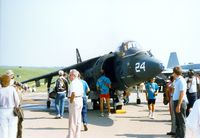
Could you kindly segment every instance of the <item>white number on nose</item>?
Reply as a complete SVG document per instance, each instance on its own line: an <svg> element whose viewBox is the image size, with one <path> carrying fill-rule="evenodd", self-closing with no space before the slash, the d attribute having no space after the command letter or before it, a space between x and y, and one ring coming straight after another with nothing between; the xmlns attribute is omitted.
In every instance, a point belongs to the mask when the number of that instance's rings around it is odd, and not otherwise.
<svg viewBox="0 0 200 138"><path fill-rule="evenodd" d="M137 72L141 72L141 70L145 71L145 62L139 63L141 62L137 62L135 65L135 71Z"/></svg>

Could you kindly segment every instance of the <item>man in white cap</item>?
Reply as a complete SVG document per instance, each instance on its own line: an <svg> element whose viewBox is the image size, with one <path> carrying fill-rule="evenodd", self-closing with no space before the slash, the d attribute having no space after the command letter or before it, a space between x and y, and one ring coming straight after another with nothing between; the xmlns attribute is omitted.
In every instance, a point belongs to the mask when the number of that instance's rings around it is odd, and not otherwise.
<svg viewBox="0 0 200 138"><path fill-rule="evenodd" d="M56 115L56 119L60 119L63 118L64 110L64 105L65 101L66 93L68 89L68 85L67 81L64 77L64 71L60 70L58 71L59 77L56 81L55 91L57 92L55 101Z"/></svg>
<svg viewBox="0 0 200 138"><path fill-rule="evenodd" d="M6 73L11 79L10 81L10 85L14 85L15 82L14 77L14 72L11 70L7 70Z"/></svg>
<svg viewBox="0 0 200 138"><path fill-rule="evenodd" d="M10 83L10 85L14 86L18 91L18 88L21 88L25 90L27 89L27 87L21 83L16 81L14 78L15 78L14 72L11 70L7 70L6 72L6 76L7 75L11 78Z"/></svg>
<svg viewBox="0 0 200 138"><path fill-rule="evenodd" d="M22 101L22 93L20 89L23 88L21 89L26 89L26 87L21 83L14 80L15 76L14 77L14 72L11 70L7 70L6 72L6 76L7 74L10 78L10 85L14 87L15 87L16 90L18 94L20 100L20 104ZM22 138L22 131L23 127L22 124L24 115L23 114L23 109L21 109L22 115L21 117L18 117L18 125L17 138ZM20 108L20 105L19 106Z"/></svg>

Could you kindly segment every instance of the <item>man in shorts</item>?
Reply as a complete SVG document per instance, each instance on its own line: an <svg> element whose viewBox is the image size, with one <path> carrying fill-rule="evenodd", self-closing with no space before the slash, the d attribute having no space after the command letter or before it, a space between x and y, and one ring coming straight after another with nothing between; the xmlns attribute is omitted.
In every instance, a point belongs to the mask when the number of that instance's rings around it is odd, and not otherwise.
<svg viewBox="0 0 200 138"><path fill-rule="evenodd" d="M110 116L110 99L109 88L111 88L111 82L109 78L105 76L105 74L103 70L101 72L102 74L99 79L98 79L96 84L97 90L98 92L99 90L100 96L100 110L102 118L104 115L103 108L104 100L105 98L108 110L108 116Z"/></svg>
<svg viewBox="0 0 200 138"><path fill-rule="evenodd" d="M147 90L146 94L146 98L148 102L149 116L149 118L154 119L154 114L155 108L154 110L155 106L156 96L157 96L159 88L157 84L156 82L155 84L155 78L152 78L146 85L146 92Z"/></svg>

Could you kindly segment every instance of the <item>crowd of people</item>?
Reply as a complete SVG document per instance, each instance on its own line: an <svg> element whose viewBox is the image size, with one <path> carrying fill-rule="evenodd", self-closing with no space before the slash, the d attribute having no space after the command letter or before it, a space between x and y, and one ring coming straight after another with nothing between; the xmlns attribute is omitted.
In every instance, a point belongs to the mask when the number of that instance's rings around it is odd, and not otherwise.
<svg viewBox="0 0 200 138"><path fill-rule="evenodd" d="M171 135L177 138L200 138L200 100L198 100L198 87L197 87L200 83L199 78L195 74L193 70L190 70L187 77L185 79L182 75L182 68L178 66L173 68L173 72L167 85L166 94L169 101L169 109L171 117L171 131L166 134ZM57 92L55 100L55 107L56 119L62 119L64 115L64 110L65 98L67 97L69 105L68 104L69 118L69 128L67 138L80 138L81 133L81 124L83 123L84 130L87 131L88 130L87 105L87 94L91 91L87 83L79 71L75 69L71 69L69 72L68 79L65 72L61 70L57 71L59 76L55 84L55 91ZM2 138L8 138L6 137L15 138L22 138L22 120L13 114L13 109L20 106L20 101L22 100L20 90L24 86L14 80L14 74L12 70L8 70L6 73L0 76L0 133ZM97 80L96 85L96 89L99 93L100 103L100 116L105 116L104 108L104 101L106 101L107 109L107 116L111 116L110 107L110 96L109 91L111 87L111 82L109 78L105 76L105 73L102 69L100 77ZM148 82L144 84L145 89L146 89L145 93L149 112L148 117L154 120L156 98L158 94L159 88L155 82L155 78L151 78Z"/></svg>
<svg viewBox="0 0 200 138"><path fill-rule="evenodd" d="M177 66L173 68L173 72L169 79L167 84L166 85L165 96L166 94L167 101L169 101L169 110L171 118L171 131L166 133L168 134L166 135L171 135L172 137L179 138L200 138L200 102L199 97L200 89L200 82L199 75L194 72L193 70L189 70L187 75L185 78L183 75L182 68L179 66ZM154 119L155 104L156 100L156 95L157 97L159 87L155 81L155 78L151 78L148 82L145 83L146 98L149 112L148 114L149 118Z"/></svg>
<svg viewBox="0 0 200 138"><path fill-rule="evenodd" d="M69 125L68 138L80 138L81 126L81 122L83 122L84 130L85 131L89 130L88 129L87 123L88 125L87 113L87 94L89 93L90 89L87 83L84 79L80 72L75 69L71 69L73 70L70 70L68 78L69 78L69 83L65 76L64 78L64 73L61 69L58 73L59 77L56 81L55 89L57 93L55 101L56 115L55 119L61 119L63 118L64 108L64 100L66 95L67 95L69 106L68 104L69 118ZM110 114L110 101L109 88L111 87L111 83L110 79L106 77L103 70L101 71L101 75L99 78L96 83L97 91L99 91L100 97L100 110L101 116L104 116L103 107L104 102L104 98L106 100L108 111L108 117Z"/></svg>
<svg viewBox="0 0 200 138"><path fill-rule="evenodd" d="M200 114L199 109L200 109L198 97L199 89L198 91L199 84L200 86L199 76L195 74L193 70L189 70L187 75L188 76L184 78L182 72L182 68L179 66L173 68L173 73L170 77L170 79L167 85L166 94L167 97L169 101L169 109L171 117L171 131L167 133L167 135L171 135L176 138L199 138L200 136Z"/></svg>
<svg viewBox="0 0 200 138"><path fill-rule="evenodd" d="M69 73L68 80L66 77L66 73L60 69L58 72L58 78L55 83L55 92L56 90L55 105L56 119L62 119L64 115L64 110L65 98L67 97L69 105L68 107L69 115L69 127L68 138L79 138L81 130L81 120L82 120L85 132L88 130L87 107L87 94L89 93L90 89L86 81L82 77L79 71L72 69ZM20 90L25 88L24 85L14 80L14 72L11 70L7 70L6 73L0 76L0 134L1 138L22 138L22 121L24 120L14 115L14 108L20 106L22 99L22 94ZM110 115L110 107L109 109L110 103L109 88L111 87L111 83L110 79L105 76L104 72L103 70L101 76L98 80L96 86L100 94L100 105L101 116L103 113L103 107L104 97L107 102L108 110L108 115Z"/></svg>

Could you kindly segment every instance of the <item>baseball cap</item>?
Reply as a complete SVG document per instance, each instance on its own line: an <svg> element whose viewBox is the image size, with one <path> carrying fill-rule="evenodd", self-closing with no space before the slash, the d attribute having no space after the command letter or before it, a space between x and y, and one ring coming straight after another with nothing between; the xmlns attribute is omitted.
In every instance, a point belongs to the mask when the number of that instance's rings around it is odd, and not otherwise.
<svg viewBox="0 0 200 138"><path fill-rule="evenodd" d="M14 75L14 72L11 70L7 70L6 73L9 77L10 76Z"/></svg>
<svg viewBox="0 0 200 138"><path fill-rule="evenodd" d="M64 75L64 71L63 70L59 70L58 74L60 75Z"/></svg>

